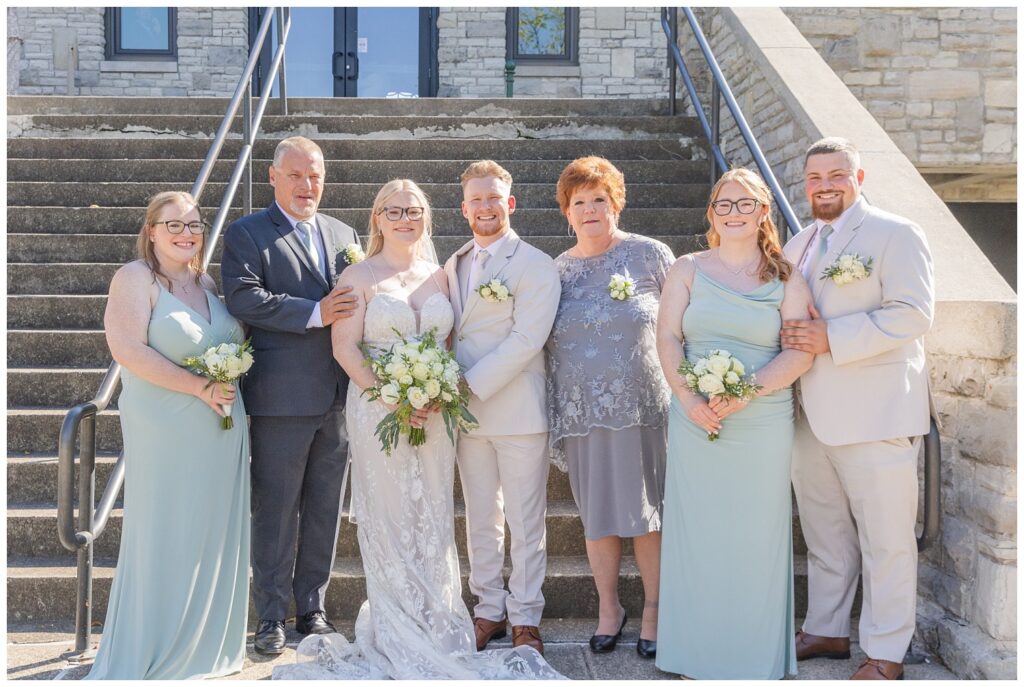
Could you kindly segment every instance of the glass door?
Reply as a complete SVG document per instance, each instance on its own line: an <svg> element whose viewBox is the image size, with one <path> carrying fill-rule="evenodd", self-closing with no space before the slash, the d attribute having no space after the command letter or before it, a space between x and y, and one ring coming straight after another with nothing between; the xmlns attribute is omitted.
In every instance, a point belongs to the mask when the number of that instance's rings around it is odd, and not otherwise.
<svg viewBox="0 0 1024 687"><path fill-rule="evenodd" d="M292 24L288 40L285 64L288 95L296 97L432 97L437 91L437 8L395 7L338 8L296 7L291 10ZM261 57L261 73L268 73L276 40L276 26L271 42ZM261 10L253 10L249 27L258 26Z"/></svg>

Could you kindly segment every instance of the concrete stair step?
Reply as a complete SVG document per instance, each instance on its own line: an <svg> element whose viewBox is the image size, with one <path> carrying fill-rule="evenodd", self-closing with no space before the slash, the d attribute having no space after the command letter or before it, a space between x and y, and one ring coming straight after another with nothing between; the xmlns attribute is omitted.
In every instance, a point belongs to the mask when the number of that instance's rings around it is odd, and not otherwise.
<svg viewBox="0 0 1024 687"><path fill-rule="evenodd" d="M106 368L79 369L57 368L7 368L7 407L70 407L91 400L95 395L106 372ZM118 387L111 407L116 407L120 388Z"/></svg>
<svg viewBox="0 0 1024 687"><path fill-rule="evenodd" d="M98 207L8 206L7 211L7 231L16 234L125 234L135 239L145 215L145 207ZM647 235L697 234L706 231L704 204L690 208L636 208L628 206L623 210L620 225L628 231L632 227ZM513 226L522 236L562 236L566 234L567 222L559 210L553 207L540 209L517 208ZM437 208L433 212L434 236L469 236L469 229L459 208ZM324 205L320 211L353 226L364 237L367 230L370 208L337 208ZM51 259L47 262L90 262L94 260L69 255L61 259ZM241 209L232 209L227 216L228 222L241 216ZM206 216L211 222L215 215L210 204L205 204ZM8 262L29 262L9 253ZM212 204L220 199L211 194L207 200ZM254 204L254 210L263 209Z"/></svg>
<svg viewBox="0 0 1024 687"><path fill-rule="evenodd" d="M7 293L12 295L107 294L113 274L125 263L74 263L47 262L49 263L7 263ZM212 262L207 271L220 285L220 265Z"/></svg>
<svg viewBox="0 0 1024 687"><path fill-rule="evenodd" d="M8 206L86 207L95 204L102 207L145 206L152 196L163 191L190 191L192 182L14 182L7 183ZM705 208L710 188L706 183L659 183L631 183L627 189L627 206L635 208ZM328 183L324 187L323 204L341 208L371 208L381 183ZM558 208L556 197L556 176L544 183L515 183L514 192L519 205L524 208ZM456 175L447 179L447 183L420 183L433 208L459 208L463 198L462 188ZM255 207L266 207L274 200L273 188L267 183L254 184L252 202ZM205 192L208 198L223 198L227 183L208 183ZM231 207L242 208L242 193L236 193Z"/></svg>
<svg viewBox="0 0 1024 687"><path fill-rule="evenodd" d="M123 160L45 159L8 159L8 182L32 181L53 183L54 178L66 182L174 182L192 184L197 177L203 162L199 159L136 159L127 164ZM325 163L329 183L366 183L380 185L393 178L411 178L420 183L453 183L474 159L445 160L361 160L327 159ZM623 174L628 183L706 183L709 175L708 162L704 160L633 160L617 159L612 161ZM554 184L566 164L566 160L512 160L498 159L499 163L511 173L517 185L523 183L541 183ZM209 181L223 183L228 180L234 165L234 160L221 160L216 163ZM272 159L266 158L253 160L254 175L263 182Z"/></svg>
<svg viewBox="0 0 1024 687"><path fill-rule="evenodd" d="M48 330L59 329L90 330L103 329L103 313L106 302L106 295L25 295L7 297L8 314L8 329L31 329Z"/></svg>
<svg viewBox="0 0 1024 687"><path fill-rule="evenodd" d="M575 98L571 99L537 98L423 98L411 99L377 98L340 99L335 98L291 98L287 101L289 114L311 114L357 116L433 116L456 117L468 115L483 116L529 116L556 113L564 117L593 115L618 116L667 115L669 111L668 99ZM126 98L102 96L9 96L7 100L7 116L45 114L163 114L169 112L196 115L223 115L229 103L229 98L211 97L130 97ZM281 114L281 100L272 97L267 104L266 115Z"/></svg>
<svg viewBox="0 0 1024 687"><path fill-rule="evenodd" d="M41 452L56 453L61 425L68 409L64 407L32 408L8 407L7 413L8 439L7 445L9 453L36 453ZM96 435L97 451L106 452L116 452L121 450L122 444L118 412L109 409L100 413L96 419Z"/></svg>
<svg viewBox="0 0 1024 687"><path fill-rule="evenodd" d="M76 580L74 566L52 558L19 558L8 560L8 622L33 622L64 621L74 617ZM592 618L598 615L598 601L588 561L585 556L551 556L548 560L547 574L544 582L545 616L555 618ZM326 609L329 617L353 621L365 596L365 579L360 558L351 557L336 559L326 597ZM633 556L623 556L620 575L619 591L622 602L631 617L639 618L642 610L643 596L640 576ZM96 559L94 568L93 622L103 622L115 565L110 559ZM794 556L796 616L803 616L806 612L806 558ZM460 562L463 598L470 608L475 602L468 589L468 561L463 558ZM853 608L860 609L860 591ZM250 606L250 620L254 626L254 611ZM507 562L504 572L506 580L510 570Z"/></svg>
<svg viewBox="0 0 1024 687"><path fill-rule="evenodd" d="M9 507L15 504L27 508L56 508L58 459L55 452L9 455L7 461L7 496ZM565 503L575 511L568 475L552 468L549 472L545 495L550 503ZM96 469L97 501L101 496L118 455L115 451L97 454ZM460 480L456 465L453 495L456 503L463 503Z"/></svg>
<svg viewBox="0 0 1024 687"><path fill-rule="evenodd" d="M649 138L667 135L696 136L701 132L696 118L657 116L614 116L588 115L569 118L559 115L428 117L412 115L402 116L290 114L286 116L267 115L262 118L259 132L262 137L279 138L294 135L303 135L315 139L327 136L359 137L366 136L379 139L487 138L501 140L528 138L592 139L597 138ZM51 135L59 132L79 136L91 133L152 134L191 136L198 133L213 137L222 121L222 115L168 114L60 114L22 115L9 122L10 132L31 135ZM241 135L243 128L241 114L232 121L231 132Z"/></svg>
<svg viewBox="0 0 1024 687"><path fill-rule="evenodd" d="M7 334L8 368L35 367L105 368L112 362L102 330L8 330Z"/></svg>
<svg viewBox="0 0 1024 687"><path fill-rule="evenodd" d="M470 139L464 140L405 140L316 138L327 160L459 160L498 157L507 160L559 160L567 162L577 157L594 154L617 160L707 160L707 146L705 140L685 137L665 137L658 139L516 140L514 144L499 145L493 140ZM127 160L148 159L203 160L212 142L207 138L171 138L152 135L148 137L118 137L74 138L8 137L8 158L65 159L71 150L77 158ZM261 138L254 144L253 159L272 159L277 140ZM229 138L221 151L222 159L235 159L241 147L240 138Z"/></svg>

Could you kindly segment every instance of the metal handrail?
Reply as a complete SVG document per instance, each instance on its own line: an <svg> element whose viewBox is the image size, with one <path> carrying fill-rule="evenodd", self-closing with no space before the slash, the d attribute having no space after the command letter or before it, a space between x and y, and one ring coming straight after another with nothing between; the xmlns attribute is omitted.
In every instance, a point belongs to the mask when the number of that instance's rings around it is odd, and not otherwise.
<svg viewBox="0 0 1024 687"><path fill-rule="evenodd" d="M778 207L787 225L787 235L799 231L801 226L744 117L691 9L683 6L683 11L712 75L712 123L708 122L697 92L678 46L676 29L677 21L676 8L661 8L661 23L668 40L669 52L683 78L684 84L698 119L711 147L711 179L713 184L728 167L720 146L719 135L720 98L724 98L742 137L748 149L775 198ZM918 552L926 550L938 537L941 521L941 441L937 423L932 418L928 434L924 435L924 499L922 532L917 538ZM670 114L676 115L676 73L673 69L670 74Z"/></svg>
<svg viewBox="0 0 1024 687"><path fill-rule="evenodd" d="M727 171L728 165L722 152L719 140L720 129L719 125L720 97L724 99L741 135L761 174L775 198L776 206L787 224L785 239L798 232L802 227L749 127L691 9L683 6L683 11L713 77L712 96L712 123L709 123L682 55L676 41L675 8L662 8L661 23L668 40L669 52L682 77L695 112L711 148L711 173L712 185L721 173ZM674 69L672 72L672 91L670 95L671 109L674 115L675 105Z"/></svg>
<svg viewBox="0 0 1024 687"><path fill-rule="evenodd" d="M58 442L58 533L61 545L78 554L75 648L68 657L75 662L89 658L95 653L89 647L92 603L93 543L103 532L124 481L125 459L123 451L119 456L105 487L99 504L95 509L96 416L110 405L120 377L121 365L115 361L110 364L95 397L70 409L63 420ZM202 264L204 269L208 267L239 183L245 182L244 214L251 213L252 182L251 155L255 139L276 77L281 73L280 96L283 113L287 114L287 96L283 73L285 45L291 24L290 8L266 9L245 67L190 193L199 202L239 108L243 103L243 143L228 185L224 192L215 222L206 242ZM252 77L276 16L278 23L277 45L255 117L251 113ZM77 528L74 521L76 439L79 470L78 481L79 503Z"/></svg>

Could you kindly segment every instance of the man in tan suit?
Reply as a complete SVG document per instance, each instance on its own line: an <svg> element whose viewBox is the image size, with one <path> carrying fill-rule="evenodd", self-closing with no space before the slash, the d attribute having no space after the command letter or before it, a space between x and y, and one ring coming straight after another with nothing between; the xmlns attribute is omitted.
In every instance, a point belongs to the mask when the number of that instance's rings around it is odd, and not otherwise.
<svg viewBox="0 0 1024 687"><path fill-rule="evenodd" d="M811 320L783 322L782 346L816 354L813 366L799 381L800 415L796 425L792 477L808 551L809 605L802 631L797 634L797 658L849 658L850 614L859 576L864 576L859 641L868 658L852 679L898 679L915 626L917 552L915 529L917 505L917 459L922 436L929 431L929 391L923 339L931 324L934 310L933 266L924 232L909 220L871 207L860 193L865 174L856 150L846 139L826 138L810 146L805 159L806 193L816 220L788 242L784 254L804 273L815 297Z"/></svg>
<svg viewBox="0 0 1024 687"><path fill-rule="evenodd" d="M506 634L506 620L511 621L514 646L529 645L544 653L539 628L544 602L541 590L546 570L546 487L548 472L548 428L543 347L549 335L560 298L560 281L551 257L520 239L510 226L509 218L515 209L511 175L494 161L484 160L471 164L461 177L464 194L462 211L475 235L445 264L456 321L452 345L472 392L469 409L481 426L459 437L457 457L466 507L471 591L479 598L473 616L478 650ZM507 592L502 578L505 521L510 529L512 569Z"/></svg>

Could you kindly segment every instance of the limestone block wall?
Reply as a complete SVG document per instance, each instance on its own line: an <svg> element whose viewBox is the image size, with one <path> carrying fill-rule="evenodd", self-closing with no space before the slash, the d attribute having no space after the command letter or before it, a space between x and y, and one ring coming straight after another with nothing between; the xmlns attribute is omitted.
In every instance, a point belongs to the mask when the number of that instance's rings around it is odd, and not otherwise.
<svg viewBox="0 0 1024 687"><path fill-rule="evenodd" d="M950 164L995 164L1016 162L1016 75L1017 10L1012 7L886 8L828 7L785 8L784 12L869 112L873 114L897 145L918 166Z"/></svg>
<svg viewBox="0 0 1024 687"><path fill-rule="evenodd" d="M656 98L667 96L668 71L665 53L665 39L660 24L660 9L651 7L581 7L579 11L579 65L518 65L515 76L514 97L595 97ZM440 8L438 21L439 37L439 97L505 97L504 67L506 60L506 7L468 8Z"/></svg>
<svg viewBox="0 0 1024 687"><path fill-rule="evenodd" d="M842 133L859 145L867 175L864 192L869 202L914 219L924 228L932 249L936 269L937 305L934 325L926 340L931 380L942 426L942 521L940 539L920 558L918 638L962 678L1012 678L1016 675L1016 411L1016 297L899 147L780 9L736 9L728 10L702 9L697 12L708 40L762 149L799 218L810 216L802 185L803 154L807 146L822 135ZM723 105L723 140L727 158L745 166L753 163ZM683 30L680 45L695 65L696 48Z"/></svg>
<svg viewBox="0 0 1024 687"><path fill-rule="evenodd" d="M17 68L17 79L8 79L8 92L26 95L67 95L67 73L54 67L54 35L73 32L79 55L75 83L78 95L102 96L226 96L232 93L242 72L248 53L246 8L179 7L177 11L177 61L105 61L104 7L17 7L7 9L9 53L12 40L20 44L20 54L9 58L9 71Z"/></svg>

